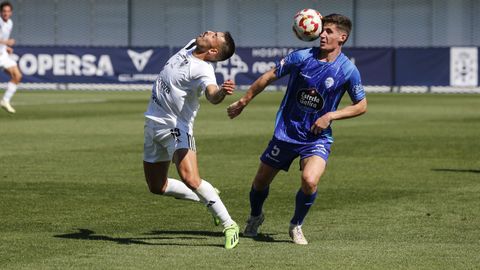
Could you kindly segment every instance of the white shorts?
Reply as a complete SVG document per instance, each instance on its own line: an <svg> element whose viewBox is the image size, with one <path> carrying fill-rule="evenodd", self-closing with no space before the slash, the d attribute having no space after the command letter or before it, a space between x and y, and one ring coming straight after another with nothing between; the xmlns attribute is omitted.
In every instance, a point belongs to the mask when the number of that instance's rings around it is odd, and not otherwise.
<svg viewBox="0 0 480 270"><path fill-rule="evenodd" d="M184 131L177 128L164 128L166 127L150 119L146 119L144 129L144 161L151 163L154 163L164 161L171 161L174 153L179 149L189 149L196 152L194 137Z"/></svg>
<svg viewBox="0 0 480 270"><path fill-rule="evenodd" d="M12 59L8 53L1 53L0 56L0 68L3 69L7 69L12 67L17 66L17 65L16 61Z"/></svg>

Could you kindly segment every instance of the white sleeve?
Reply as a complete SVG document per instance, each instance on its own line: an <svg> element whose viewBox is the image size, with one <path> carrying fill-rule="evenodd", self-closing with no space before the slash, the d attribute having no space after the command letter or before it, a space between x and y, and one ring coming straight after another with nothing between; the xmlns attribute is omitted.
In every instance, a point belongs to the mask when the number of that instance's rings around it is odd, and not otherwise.
<svg viewBox="0 0 480 270"><path fill-rule="evenodd" d="M210 85L217 85L217 83L213 66L210 64L205 63L205 65L198 66L192 70L192 76L195 80L195 88L199 89L203 92L209 84Z"/></svg>

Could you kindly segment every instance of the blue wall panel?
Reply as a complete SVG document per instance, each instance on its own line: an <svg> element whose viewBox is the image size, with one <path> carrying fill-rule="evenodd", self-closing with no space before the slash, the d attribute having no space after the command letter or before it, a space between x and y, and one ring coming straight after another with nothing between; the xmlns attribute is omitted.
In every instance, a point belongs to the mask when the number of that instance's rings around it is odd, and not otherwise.
<svg viewBox="0 0 480 270"><path fill-rule="evenodd" d="M15 54L11 57L16 58L19 67L24 76L23 82L50 83L151 83L156 77L169 57L181 48L157 47L92 47L58 46L51 47L43 46L16 47ZM344 49L344 53L353 61L360 71L364 85L393 86L450 86L450 48L445 48L350 48ZM250 85L262 74L270 69L285 56L296 48L292 47L239 47L232 58L226 61L214 63L219 84L228 78L236 81L237 85ZM288 76L275 82L275 85L285 86L288 80ZM9 79L3 72L0 76L0 81L4 82ZM473 63L478 69L478 63Z"/></svg>
<svg viewBox="0 0 480 270"><path fill-rule="evenodd" d="M395 64L395 68L396 80L395 85L435 86L447 86L450 82L450 65L449 48L401 48L396 49Z"/></svg>

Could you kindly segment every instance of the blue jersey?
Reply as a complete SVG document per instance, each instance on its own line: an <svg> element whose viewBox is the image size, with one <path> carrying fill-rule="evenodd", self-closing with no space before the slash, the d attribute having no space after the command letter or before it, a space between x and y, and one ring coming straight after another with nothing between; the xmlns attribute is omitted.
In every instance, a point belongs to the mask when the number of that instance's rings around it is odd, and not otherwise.
<svg viewBox="0 0 480 270"><path fill-rule="evenodd" d="M344 93L347 92L354 104L365 98L365 94L359 72L355 65L342 53L332 62L324 62L317 59L319 48L309 48L294 51L288 55L276 64L276 76L280 78L290 73L290 76L286 92L277 114L274 135L278 140L299 144L310 144L325 140L333 143L332 131L330 126L317 135L313 134L310 129L317 119L325 114L336 110Z"/></svg>

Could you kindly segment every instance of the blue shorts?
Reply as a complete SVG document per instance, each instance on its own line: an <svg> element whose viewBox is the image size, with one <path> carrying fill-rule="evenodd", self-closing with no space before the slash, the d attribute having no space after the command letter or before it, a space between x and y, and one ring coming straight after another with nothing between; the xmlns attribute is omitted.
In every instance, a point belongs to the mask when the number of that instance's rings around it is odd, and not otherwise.
<svg viewBox="0 0 480 270"><path fill-rule="evenodd" d="M300 156L300 160L307 158L314 155L318 156L322 158L327 162L330 152L332 142L326 140L314 143L315 144L297 144L281 141L273 137L270 142L268 146L260 158L260 160L271 167L287 171L294 159Z"/></svg>

